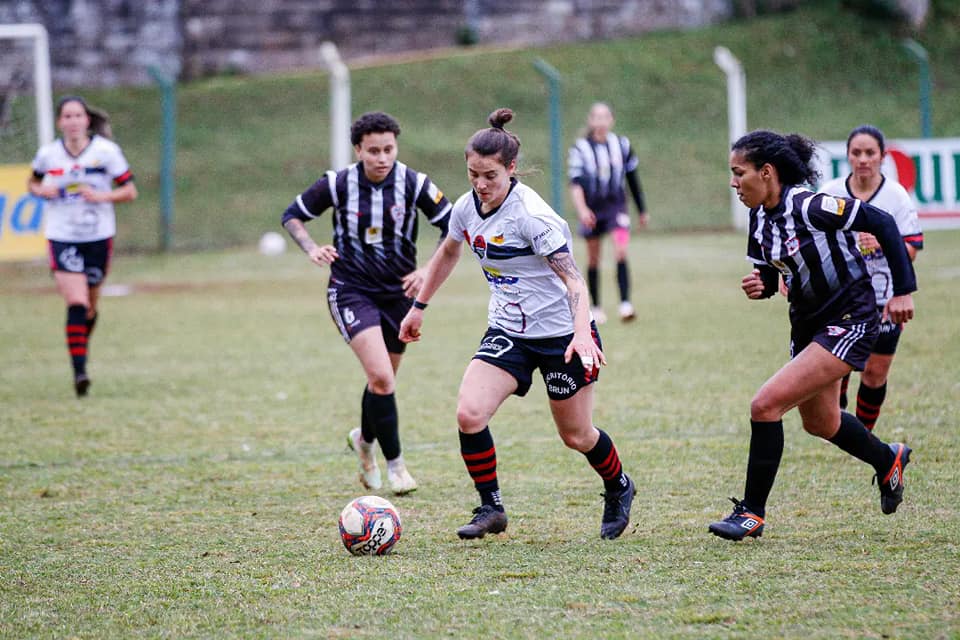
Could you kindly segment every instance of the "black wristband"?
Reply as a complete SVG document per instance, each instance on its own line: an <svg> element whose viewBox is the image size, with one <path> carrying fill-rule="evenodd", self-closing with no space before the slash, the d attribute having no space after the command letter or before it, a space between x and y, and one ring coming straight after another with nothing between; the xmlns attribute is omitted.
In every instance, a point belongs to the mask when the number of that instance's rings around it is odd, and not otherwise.
<svg viewBox="0 0 960 640"><path fill-rule="evenodd" d="M424 310L427 308L428 304L420 301L416 299L413 300L412 306L417 309Z"/></svg>

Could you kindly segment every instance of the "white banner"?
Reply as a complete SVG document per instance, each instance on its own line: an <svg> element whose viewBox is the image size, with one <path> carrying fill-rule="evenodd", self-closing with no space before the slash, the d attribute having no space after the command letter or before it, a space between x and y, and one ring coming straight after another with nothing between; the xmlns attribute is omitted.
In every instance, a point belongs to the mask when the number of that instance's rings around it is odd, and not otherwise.
<svg viewBox="0 0 960 640"><path fill-rule="evenodd" d="M886 140L886 155L881 171L890 179L897 179L911 196L916 205L923 230L942 228L960 228L960 150L960 138L935 138L931 139L908 139ZM820 148L817 158L823 181L850 174L850 168L846 158L846 141L828 141L818 143Z"/></svg>

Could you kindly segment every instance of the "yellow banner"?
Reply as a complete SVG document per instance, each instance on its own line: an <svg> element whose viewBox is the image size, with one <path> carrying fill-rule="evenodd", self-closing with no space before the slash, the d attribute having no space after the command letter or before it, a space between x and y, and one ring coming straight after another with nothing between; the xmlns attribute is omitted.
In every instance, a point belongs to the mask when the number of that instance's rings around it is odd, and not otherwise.
<svg viewBox="0 0 960 640"><path fill-rule="evenodd" d="M27 181L32 171L30 164L22 165L0 165L0 261L23 261L43 258L47 252L47 243L45 239L43 225L44 201L31 195L27 189Z"/></svg>

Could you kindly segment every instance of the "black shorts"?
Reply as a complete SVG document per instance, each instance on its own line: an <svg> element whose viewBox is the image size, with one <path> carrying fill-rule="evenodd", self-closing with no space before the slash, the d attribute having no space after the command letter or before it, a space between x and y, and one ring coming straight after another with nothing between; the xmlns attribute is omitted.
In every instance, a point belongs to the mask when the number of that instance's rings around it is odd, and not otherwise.
<svg viewBox="0 0 960 640"><path fill-rule="evenodd" d="M358 289L340 281L331 279L328 288L328 306L333 320L345 341L349 344L355 335L371 327L380 327L388 352L396 354L403 354L407 345L400 341L398 336L401 322L412 305L412 299L402 296L381 297Z"/></svg>
<svg viewBox="0 0 960 640"><path fill-rule="evenodd" d="M862 371L879 335L880 317L874 304L859 304L843 310L827 321L810 322L794 321L791 327L791 345L790 354L793 358L812 342L819 344L836 357L850 365L855 371Z"/></svg>
<svg viewBox="0 0 960 640"><path fill-rule="evenodd" d="M873 353L884 355L895 355L902 330L902 324L897 324L888 320L879 324L879 336L873 347ZM879 310L882 315L882 308Z"/></svg>
<svg viewBox="0 0 960 640"><path fill-rule="evenodd" d="M88 285L92 287L99 286L104 280L108 272L112 255L113 238L89 242L65 242L48 239L49 263L51 271L57 271L73 273L85 273Z"/></svg>
<svg viewBox="0 0 960 640"><path fill-rule="evenodd" d="M615 210L600 210L594 211L596 218L595 226L591 229L581 224L580 229L581 236L585 238L595 238L603 236L617 229L630 229L630 216L622 207Z"/></svg>
<svg viewBox="0 0 960 640"><path fill-rule="evenodd" d="M514 394L522 397L528 392L532 382L532 374L535 369L539 369L550 399L561 400L572 397L580 389L596 381L599 371L595 368L589 377L578 355L574 354L569 363L564 363L564 354L574 334L553 338L529 339L510 336L500 329L488 328L473 358L489 363L505 371L517 380L518 386ZM595 323L591 322L591 332L595 343L602 349L600 337Z"/></svg>

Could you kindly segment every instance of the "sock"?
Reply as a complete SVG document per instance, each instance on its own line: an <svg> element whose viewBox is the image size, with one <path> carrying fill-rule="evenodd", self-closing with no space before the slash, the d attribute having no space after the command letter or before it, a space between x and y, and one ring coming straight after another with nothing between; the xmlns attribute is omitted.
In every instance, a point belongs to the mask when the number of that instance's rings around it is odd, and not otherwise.
<svg viewBox="0 0 960 640"><path fill-rule="evenodd" d="M848 402L847 393L850 380L850 375L849 373L842 378L841 385L839 403L841 410L847 409Z"/></svg>
<svg viewBox="0 0 960 640"><path fill-rule="evenodd" d="M622 492L628 485L628 481L622 470L622 466L615 446L610 437L602 430L598 430L600 434L598 441L592 449L584 454L591 465L604 481L604 487L607 492L616 493Z"/></svg>
<svg viewBox="0 0 960 640"><path fill-rule="evenodd" d="M854 415L846 412L841 412L840 426L836 434L829 441L851 455L873 466L877 473L881 478L888 472L895 458L894 454L887 444L880 440L868 430L864 426Z"/></svg>
<svg viewBox="0 0 960 640"><path fill-rule="evenodd" d="M762 518L765 514L765 505L775 480L784 447L784 435L782 419L771 423L751 420L751 437L747 471L743 501L751 511Z"/></svg>
<svg viewBox="0 0 960 640"><path fill-rule="evenodd" d="M87 342L87 334L86 319L87 307L82 305L70 305L67 310L66 329L65 327L67 346L70 354L75 375L86 374Z"/></svg>
<svg viewBox="0 0 960 640"><path fill-rule="evenodd" d="M499 488L496 469L497 465L495 445L489 427L485 427L482 431L474 434L459 432L461 455L468 471L480 496L482 505L489 505L500 511L504 511Z"/></svg>
<svg viewBox="0 0 960 640"><path fill-rule="evenodd" d="M879 387L871 387L864 384L862 379L858 391L857 399L856 416L868 430L872 431L880 413L880 410L885 398L887 388L887 384L885 383Z"/></svg>
<svg viewBox="0 0 960 640"><path fill-rule="evenodd" d="M629 274L626 260L617 262L617 280L621 301L628 301L630 295Z"/></svg>
<svg viewBox="0 0 960 640"><path fill-rule="evenodd" d="M99 313L93 313L95 314L91 317L86 318L87 338L89 342L97 322L98 317Z"/></svg>
<svg viewBox="0 0 960 640"><path fill-rule="evenodd" d="M363 412L367 417L365 421L369 421L369 425L373 430L382 452L387 462L396 458L401 454L399 434L398 415L395 397L393 393L382 395L369 392L364 397Z"/></svg>
<svg viewBox="0 0 960 640"><path fill-rule="evenodd" d="M372 420L370 404L371 401L367 399L372 395L365 384L362 397L361 408L361 429L362 441L366 443L373 443L376 439L376 432Z"/></svg>
<svg viewBox="0 0 960 640"><path fill-rule="evenodd" d="M594 307L599 306L599 276L597 267L588 267L587 272L588 289L592 305Z"/></svg>

